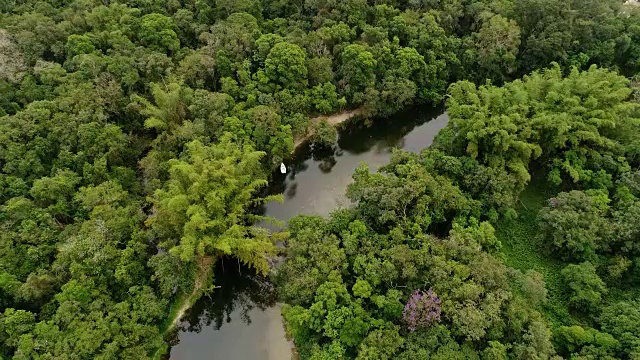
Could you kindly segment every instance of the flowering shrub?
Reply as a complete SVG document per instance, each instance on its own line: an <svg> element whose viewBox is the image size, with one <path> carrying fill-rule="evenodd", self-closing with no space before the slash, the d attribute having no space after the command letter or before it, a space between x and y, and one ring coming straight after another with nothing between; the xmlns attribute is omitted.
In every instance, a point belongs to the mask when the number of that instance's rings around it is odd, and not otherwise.
<svg viewBox="0 0 640 360"><path fill-rule="evenodd" d="M418 289L413 292L403 310L403 320L409 330L414 331L420 328L428 327L440 320L441 309L439 297L430 288L426 293Z"/></svg>

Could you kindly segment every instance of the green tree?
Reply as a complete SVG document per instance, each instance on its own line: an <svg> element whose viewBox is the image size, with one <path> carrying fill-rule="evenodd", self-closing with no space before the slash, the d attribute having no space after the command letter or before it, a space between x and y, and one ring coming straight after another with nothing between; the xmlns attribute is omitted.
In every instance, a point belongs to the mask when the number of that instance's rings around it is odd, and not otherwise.
<svg viewBox="0 0 640 360"><path fill-rule="evenodd" d="M184 80L186 84L193 88L204 88L215 82L216 67L214 58L206 54L199 52L193 52L182 59L178 67L177 72Z"/></svg>
<svg viewBox="0 0 640 360"><path fill-rule="evenodd" d="M589 328L583 328L580 326L575 325L570 327L564 326L560 327L555 335L561 346L561 350L565 356L572 354L571 358L577 357L578 354L588 356L598 356L598 358L614 359L619 347L619 342L612 335Z"/></svg>
<svg viewBox="0 0 640 360"><path fill-rule="evenodd" d="M141 42L146 46L154 50L164 52L170 51L171 52L177 51L180 47L180 43L177 35L174 29L174 25L171 18L160 14L155 13L144 15L141 19L141 26L139 36Z"/></svg>
<svg viewBox="0 0 640 360"><path fill-rule="evenodd" d="M0 314L0 338L2 338L6 345L14 347L18 345L20 340L20 337L32 331L36 320L35 314L22 310L16 310L12 308L6 308L1 316Z"/></svg>
<svg viewBox="0 0 640 360"><path fill-rule="evenodd" d="M200 38L206 45L203 50L208 54L216 59L216 63L221 76L231 76L235 70L239 68L243 60L249 58L255 45L255 40L260 37L261 32L256 18L249 14L245 13L233 13L225 20L216 22L211 28L211 32L206 32L200 35Z"/></svg>
<svg viewBox="0 0 640 360"><path fill-rule="evenodd" d="M309 80L311 85L315 86L327 83L333 81L334 75L332 64L332 59L328 57L318 57L316 58L310 58L308 62L308 72Z"/></svg>
<svg viewBox="0 0 640 360"><path fill-rule="evenodd" d="M299 46L285 42L279 42L272 47L265 61L265 73L271 81L280 85L285 88L299 89L307 87L307 78L306 53Z"/></svg>
<svg viewBox="0 0 640 360"><path fill-rule="evenodd" d="M255 44L255 48L253 57L254 61L261 66L263 66L270 52L275 45L282 42L286 42L284 38L277 34L269 33L267 34L263 34L256 40Z"/></svg>
<svg viewBox="0 0 640 360"><path fill-rule="evenodd" d="M547 299L547 291L543 277L539 272L530 269L526 271L525 275L522 280L521 288L526 297L530 300L532 304L537 305L545 303Z"/></svg>
<svg viewBox="0 0 640 360"><path fill-rule="evenodd" d="M552 245L565 259L592 260L596 259L596 251L601 248L606 248L611 226L606 216L608 209L609 200L606 193L599 191L572 191L567 193L561 193L556 197L548 200L548 206L540 210L538 223L541 231L540 236L548 243Z"/></svg>
<svg viewBox="0 0 640 360"><path fill-rule="evenodd" d="M169 161L170 178L162 189L156 191L153 198L156 215L150 219L150 224L163 240L163 246L167 248L171 254L186 262L194 261L197 256L216 255L232 255L263 273L270 269L266 257L276 249L265 231L247 224L248 221L258 219L248 212L248 206L270 200L271 198L255 199L258 190L267 184L261 173L260 160L265 154L254 151L249 147L241 147L233 142L230 135L224 135L219 144L207 146L198 141L194 141L188 144L184 159L176 159Z"/></svg>
<svg viewBox="0 0 640 360"><path fill-rule="evenodd" d="M95 47L87 35L72 35L68 37L65 49L69 58L73 57L80 54L88 54L92 53L95 49Z"/></svg>
<svg viewBox="0 0 640 360"><path fill-rule="evenodd" d="M347 189L347 197L358 204L357 208L363 218L372 224L382 227L399 222L415 221L419 227L426 231L430 227L447 221L448 216L467 213L473 205L461 192L458 188L447 179L438 175L433 176L416 163L412 163L399 165L395 168L383 168L384 173L371 174L368 167L364 164L357 168L353 176L354 181Z"/></svg>
<svg viewBox="0 0 640 360"><path fill-rule="evenodd" d="M621 301L604 307L599 317L599 321L603 331L611 335L620 342L620 346L621 352L631 358L640 355L640 330L637 325L640 320L640 308L637 301Z"/></svg>
<svg viewBox="0 0 640 360"><path fill-rule="evenodd" d="M319 147L326 147L330 148L334 146L337 142L338 138L338 133L335 127L329 123L325 118L321 120L311 124L309 131L312 134L310 139L313 144Z"/></svg>
<svg viewBox="0 0 640 360"><path fill-rule="evenodd" d="M333 112L346 105L346 100L344 97L339 99L337 94L337 90L336 86L329 82L316 86L311 89L311 100L315 109L322 114L328 114Z"/></svg>
<svg viewBox="0 0 640 360"><path fill-rule="evenodd" d="M400 336L398 327L391 326L387 329L381 329L370 332L361 344L358 353L357 360L363 360L376 359L385 360L392 359L404 343L404 339Z"/></svg>
<svg viewBox="0 0 640 360"><path fill-rule="evenodd" d="M486 77L500 81L505 79L517 69L517 59L520 43L520 29L515 21L506 18L500 15L494 15L483 21L480 28L474 37L478 59L478 63L483 70Z"/></svg>
<svg viewBox="0 0 640 360"><path fill-rule="evenodd" d="M611 253L623 256L635 256L640 254L640 246L638 239L639 233L634 225L640 215L640 202L635 199L630 201L620 201L612 215L611 224L612 230L611 241L607 250Z"/></svg>
<svg viewBox="0 0 640 360"><path fill-rule="evenodd" d="M242 0L238 1L232 0L214 0L213 2L215 6L216 12L219 14L218 19L224 19L230 16L231 14L245 12L250 14L257 18L261 17L262 9L262 2L255 0Z"/></svg>
<svg viewBox="0 0 640 360"><path fill-rule="evenodd" d="M363 45L353 44L344 48L341 53L341 63L339 70L340 82L339 80L340 87L350 102L357 104L364 102L364 90L375 85L376 78L374 70L377 64L373 56Z"/></svg>
<svg viewBox="0 0 640 360"><path fill-rule="evenodd" d="M532 136L530 125L526 118L520 115L516 109L517 105L510 102L518 102L517 98L507 95L509 90L503 88L483 87L477 88L469 82L459 82L449 87L450 101L449 112L452 125L460 127L455 139L451 139L450 145L456 147L448 149L449 153L458 155L467 154L481 163L493 168L504 168L515 177L521 186L527 183L530 178L528 167L530 161L541 154L542 150L530 137ZM491 111L489 107L484 107L482 99L487 99L494 96L500 98L499 103L492 104L498 111ZM514 111L507 111L510 107Z"/></svg>
<svg viewBox="0 0 640 360"><path fill-rule="evenodd" d="M521 57L520 66L525 73L534 69L546 67L553 61L563 63L568 60L572 38L572 28L575 15L571 10L571 2L557 0L519 0L514 3L515 20L521 29Z"/></svg>
<svg viewBox="0 0 640 360"><path fill-rule="evenodd" d="M189 92L181 84L172 82L164 87L159 84L151 84L151 92L155 104L139 96L134 96L133 99L141 104L141 114L147 117L144 124L146 128L157 129L160 131L174 129L180 125L186 116L186 103L185 98Z"/></svg>
<svg viewBox="0 0 640 360"><path fill-rule="evenodd" d="M589 262L584 262L580 264L571 264L565 267L561 272L563 279L568 288L569 294L569 301L572 307L579 310L593 311L601 305L602 300L602 296L607 291L604 283L597 274L594 266Z"/></svg>

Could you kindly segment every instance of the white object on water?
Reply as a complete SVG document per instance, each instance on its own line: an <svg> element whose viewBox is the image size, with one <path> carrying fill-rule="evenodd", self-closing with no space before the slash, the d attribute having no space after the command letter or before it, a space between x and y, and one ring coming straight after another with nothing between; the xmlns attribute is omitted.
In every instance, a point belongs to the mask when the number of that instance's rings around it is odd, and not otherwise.
<svg viewBox="0 0 640 360"><path fill-rule="evenodd" d="M284 163L281 163L280 168L281 173L284 174L287 172L287 169Z"/></svg>

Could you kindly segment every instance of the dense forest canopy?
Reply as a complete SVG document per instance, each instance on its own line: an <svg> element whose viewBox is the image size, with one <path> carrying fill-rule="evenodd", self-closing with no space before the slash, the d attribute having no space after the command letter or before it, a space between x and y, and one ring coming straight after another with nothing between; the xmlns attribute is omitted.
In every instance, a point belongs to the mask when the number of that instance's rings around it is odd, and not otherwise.
<svg viewBox="0 0 640 360"><path fill-rule="evenodd" d="M639 241L640 189L637 93L632 90L640 65L640 10L619 0L218 0L186 1L8 0L0 3L0 321L0 359L142 359L157 356L175 304L204 284L201 270L221 256L233 256L266 275L270 257L278 251L275 238L256 226L255 207L275 199L262 195L272 167L290 155L296 141L313 132L313 141L329 147L337 135L327 123L309 119L356 107L363 117L386 116L412 105L446 102L451 121L432 147L416 155L400 153L378 174L359 168L347 193L357 204L326 219L302 216L291 221L287 260L274 277L285 302L285 319L303 358L415 359L419 358L548 359L559 356L577 359L640 358ZM519 203L533 183L548 187L550 198L534 216L535 230L528 236L548 249L561 269L551 275L515 265L501 227L524 219ZM566 298L566 312L549 311L558 296ZM545 283L557 278L565 292L546 291Z"/></svg>
<svg viewBox="0 0 640 360"><path fill-rule="evenodd" d="M640 353L638 278L640 263L636 217L640 202L635 149L639 142L640 106L628 100L632 90L625 78L594 66L583 72L574 69L564 78L558 65L499 87L488 85L479 87L465 80L449 86L447 106L450 118L448 126L440 132L433 147L416 154L399 152L379 173L372 174L365 165L357 170L346 194L357 205L333 213L329 219L301 215L290 222L291 239L286 263L277 270L276 280L287 307L282 311L304 359L551 359L565 357L573 359L635 359ZM539 213L539 233L526 233L532 243L537 236L548 257L557 257L565 266L559 273L569 317L553 324L544 277L534 269L505 267L503 241L493 228L515 220L519 196L533 178L558 192Z"/></svg>

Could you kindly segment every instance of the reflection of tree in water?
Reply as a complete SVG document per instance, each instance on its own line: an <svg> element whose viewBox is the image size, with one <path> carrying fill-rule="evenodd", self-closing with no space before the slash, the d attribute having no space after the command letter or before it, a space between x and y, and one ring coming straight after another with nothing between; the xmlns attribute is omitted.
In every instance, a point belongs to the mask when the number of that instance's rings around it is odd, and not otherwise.
<svg viewBox="0 0 640 360"><path fill-rule="evenodd" d="M318 166L321 171L326 174L331 172L332 168L337 164L336 156L342 155L342 153L337 146L325 147L319 147L311 146L311 157L314 162L319 162Z"/></svg>
<svg viewBox="0 0 640 360"><path fill-rule="evenodd" d="M274 286L268 279L255 273L255 271L241 264L235 259L225 257L218 262L215 270L216 280L215 285L220 287L213 290L211 296L203 296L186 314L181 325L181 331L199 332L205 327L213 326L214 330L219 330L224 324L232 321L232 314L238 311L242 321L247 324L251 324L250 311L256 308L263 310L275 306L277 298Z"/></svg>
<svg viewBox="0 0 640 360"><path fill-rule="evenodd" d="M351 126L344 127L340 132L339 147L352 154L361 154L369 151L375 146L374 150L377 154L388 152L391 148L404 146L404 137L416 127L421 125L442 113L442 108L418 107L411 107L388 118L380 119L376 119L373 121L356 123Z"/></svg>
<svg viewBox="0 0 640 360"><path fill-rule="evenodd" d="M291 184L290 183L289 187L285 193L286 197L290 199L295 197L297 192L298 183L296 182Z"/></svg>
<svg viewBox="0 0 640 360"><path fill-rule="evenodd" d="M319 169L325 174L330 173L332 169L337 163L335 157L331 156L332 157L324 158L318 165Z"/></svg>
<svg viewBox="0 0 640 360"><path fill-rule="evenodd" d="M394 148L402 148L405 146L406 140L405 138L406 134L404 134L399 138L393 138L385 139L376 145L376 154L386 153L390 152ZM407 131L408 134L411 131Z"/></svg>
<svg viewBox="0 0 640 360"><path fill-rule="evenodd" d="M270 177L269 182L269 186L263 189L262 196L285 193L287 187L287 182L295 180L296 174L306 171L309 166L305 161L308 159L312 158L312 150L309 143L305 142L297 148L292 159L283 160L288 170L286 174L281 174L279 167L275 168ZM261 206L256 213L259 214L264 214L264 206Z"/></svg>
<svg viewBox="0 0 640 360"><path fill-rule="evenodd" d="M335 152L336 152L336 147L334 146L330 146L332 147L312 147L310 152L311 154L311 158L315 161L319 161L324 159L328 157L332 157Z"/></svg>
<svg viewBox="0 0 640 360"><path fill-rule="evenodd" d="M263 196L271 194L284 194L291 197L295 195L296 188L290 189L288 185L295 180L297 174L304 172L309 168L309 159L319 162L318 166L323 173L330 173L340 157L346 153L357 155L370 151L374 147L377 154L389 152L394 147L402 148L406 144L404 137L416 127L436 117L442 113L442 108L416 107L408 109L389 118L366 122L353 122L341 128L337 146L328 148L316 147L307 141L297 147L293 157L284 161L288 171L287 174L281 174L279 168L275 168L271 176L268 188L263 189ZM266 208L262 205L253 209L253 214L264 215Z"/></svg>

